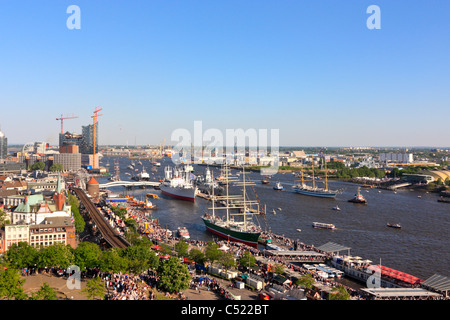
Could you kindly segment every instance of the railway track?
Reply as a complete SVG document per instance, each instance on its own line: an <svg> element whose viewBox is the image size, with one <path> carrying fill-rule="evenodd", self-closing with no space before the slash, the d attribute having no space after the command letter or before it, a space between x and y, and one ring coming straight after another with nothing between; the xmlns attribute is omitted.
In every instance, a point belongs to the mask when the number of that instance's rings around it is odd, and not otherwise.
<svg viewBox="0 0 450 320"><path fill-rule="evenodd" d="M89 213L102 235L105 240L113 247L123 248L127 248L130 244L113 230L112 228L102 215L99 210L90 199L82 189L77 188L73 188L78 197L85 207Z"/></svg>

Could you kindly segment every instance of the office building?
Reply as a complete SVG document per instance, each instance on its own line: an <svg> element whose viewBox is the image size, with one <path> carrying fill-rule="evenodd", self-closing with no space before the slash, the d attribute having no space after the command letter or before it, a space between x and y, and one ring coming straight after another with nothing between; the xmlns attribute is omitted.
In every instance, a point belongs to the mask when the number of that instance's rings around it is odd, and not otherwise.
<svg viewBox="0 0 450 320"><path fill-rule="evenodd" d="M3 132L1 130L0 133L0 159L6 159L7 157L7 138Z"/></svg>

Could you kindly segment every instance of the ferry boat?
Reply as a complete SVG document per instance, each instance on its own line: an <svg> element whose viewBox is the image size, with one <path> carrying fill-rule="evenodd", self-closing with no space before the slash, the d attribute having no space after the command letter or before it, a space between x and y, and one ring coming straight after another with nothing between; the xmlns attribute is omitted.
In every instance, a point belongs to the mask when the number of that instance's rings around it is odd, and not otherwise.
<svg viewBox="0 0 450 320"><path fill-rule="evenodd" d="M149 175L146 171L144 167L141 172L142 173L137 174L137 175L132 177L133 180L140 181L146 181L150 180L150 176Z"/></svg>
<svg viewBox="0 0 450 320"><path fill-rule="evenodd" d="M317 187L315 182L316 178L314 176L314 166L311 167L312 171L312 176L311 180L312 182L312 186L308 185L303 182L305 182L303 172L303 164L301 167L301 182L293 186L295 192L303 195L319 197L324 198L335 198L340 191L338 190L330 190L328 187L327 171L326 166L326 160L325 162L325 183L324 187Z"/></svg>
<svg viewBox="0 0 450 320"><path fill-rule="evenodd" d="M282 183L278 182L277 182L275 186L273 188L274 190L278 190L282 191L286 189L280 184Z"/></svg>
<svg viewBox="0 0 450 320"><path fill-rule="evenodd" d="M360 191L360 187L358 187L357 193L355 195L353 199L348 200L348 202L364 204L367 204L367 200L361 195Z"/></svg>
<svg viewBox="0 0 450 320"><path fill-rule="evenodd" d="M335 229L335 225L333 224L324 223L318 222L313 222L313 227L316 228L329 229L333 230Z"/></svg>
<svg viewBox="0 0 450 320"><path fill-rule="evenodd" d="M234 180L229 177L229 169L227 163L224 166L224 174L223 179L225 187L225 195L221 196L215 196L213 187L211 197L212 209L211 213L206 213L202 218L207 230L227 240L239 242L246 244L250 246L257 247L258 242L262 229L251 220L252 215L260 212L259 206L258 202L246 199L246 187L245 172L243 168L243 182L235 184L243 187L243 196L233 196L229 195L229 184ZM225 210L225 214L222 218L215 214L215 210L220 209L215 207L215 201L223 202L225 206L219 208ZM255 210L250 210L250 207L256 203L259 207ZM241 217L243 218L235 221L235 217ZM233 204L231 207L231 200L233 200Z"/></svg>
<svg viewBox="0 0 450 320"><path fill-rule="evenodd" d="M179 237L185 240L189 240L190 239L190 235L186 227L178 227L178 228L177 232Z"/></svg>
<svg viewBox="0 0 450 320"><path fill-rule="evenodd" d="M360 257L335 255L329 260L329 264L333 267L344 272L345 276L352 278L359 281L367 283L376 271L380 275L379 280L380 287L387 288L396 288L413 287L422 282L423 280L419 278L403 272L386 267L380 264L376 265L372 265L370 260L365 260Z"/></svg>
<svg viewBox="0 0 450 320"><path fill-rule="evenodd" d="M173 168L169 166L165 168L165 179L159 186L162 193L166 195L177 199L195 202L195 198L198 193L198 188L194 185L189 172L183 169Z"/></svg>

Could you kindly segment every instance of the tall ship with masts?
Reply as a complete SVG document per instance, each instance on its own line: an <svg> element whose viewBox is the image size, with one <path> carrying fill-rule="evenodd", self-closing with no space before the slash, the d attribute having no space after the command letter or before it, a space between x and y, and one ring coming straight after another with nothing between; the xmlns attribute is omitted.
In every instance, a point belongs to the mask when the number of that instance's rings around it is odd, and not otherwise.
<svg viewBox="0 0 450 320"><path fill-rule="evenodd" d="M207 230L227 240L239 242L255 247L257 246L259 237L263 230L252 221L252 216L259 213L259 202L247 199L246 186L251 183L246 182L245 171L243 168L243 182L237 181L236 178L231 178L229 174L229 168L226 163L224 166L224 174L223 179L225 187L225 194L217 197L214 193L214 188L212 188L211 200L212 204L211 212L205 214L202 218ZM229 190L230 182L235 186L243 187L243 195L230 195ZM216 210L224 210L226 213L220 216L216 214ZM224 206L218 207L214 206L216 201L224 203ZM258 209L252 209L256 205Z"/></svg>
<svg viewBox="0 0 450 320"><path fill-rule="evenodd" d="M301 181L297 184L293 186L294 191L299 194L318 197L325 198L334 198L341 192L338 190L330 190L328 187L328 181L327 174L326 161L324 158L325 166L325 180L323 188L316 185L314 173L314 164L312 160L312 167L311 165L312 173L312 185L306 185L303 172L303 162L302 160L301 173Z"/></svg>

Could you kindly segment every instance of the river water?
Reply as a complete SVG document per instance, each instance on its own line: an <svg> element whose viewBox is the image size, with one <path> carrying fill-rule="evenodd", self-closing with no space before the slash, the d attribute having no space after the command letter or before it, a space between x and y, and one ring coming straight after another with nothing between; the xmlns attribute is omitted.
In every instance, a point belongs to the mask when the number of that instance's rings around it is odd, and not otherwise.
<svg viewBox="0 0 450 320"><path fill-rule="evenodd" d="M335 199L318 198L292 193L292 185L299 179L290 173L278 173L270 178L270 184L261 184L262 177L259 173L249 172L245 175L255 182L255 186L246 189L250 195L259 199L267 208L266 215L254 216L262 228L304 243L320 246L330 241L350 248L350 254L371 260L377 265L381 260L382 265L408 273L423 279L426 279L436 273L450 277L450 204L437 202L437 194L414 191L408 189L393 191L377 189L360 189L368 203L364 205L347 202L356 193L358 184L329 180L329 189L344 189ZM192 239L209 241L213 239L213 235L207 231L200 217L206 212L211 203L201 198L197 198L195 203L169 198L152 188L127 191L122 187L112 187L111 192L132 195L144 201L146 193L151 192L159 195L159 199L152 200L158 207L152 214L164 226L174 231L178 226L187 226ZM130 159L123 157L104 157L101 162L102 166L109 163L108 169L114 175L114 160L119 162L121 180L130 180L130 176L124 173L138 174L144 166L153 182L164 177L164 166L173 164L167 157L161 160L161 167L154 167L148 159L141 159L142 165L138 164L138 159ZM336 230L318 229L311 227L314 221L335 224ZM272 188L278 180L285 187L286 191L277 191ZM204 174L205 166L193 165L196 174ZM138 171L134 172L127 168L131 161L135 161ZM394 224L399 223L403 228L397 229L386 227L387 222ZM99 183L108 182L107 178L98 178ZM218 177L219 169L212 168ZM332 210L338 204L340 211ZM233 175L239 171L231 170ZM236 188L234 194L240 191Z"/></svg>

